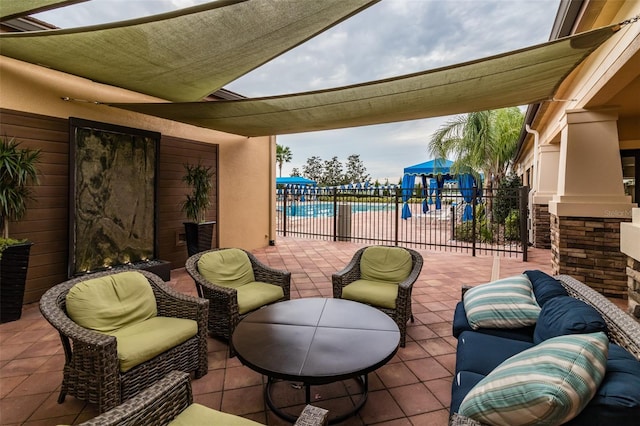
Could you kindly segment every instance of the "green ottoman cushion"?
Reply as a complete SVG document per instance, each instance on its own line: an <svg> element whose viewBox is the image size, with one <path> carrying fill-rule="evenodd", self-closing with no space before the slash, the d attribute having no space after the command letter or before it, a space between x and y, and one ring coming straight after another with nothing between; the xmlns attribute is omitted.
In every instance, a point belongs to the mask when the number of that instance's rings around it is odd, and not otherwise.
<svg viewBox="0 0 640 426"><path fill-rule="evenodd" d="M186 341L197 334L198 328L197 322L187 319L164 317L155 317L142 322L131 325L109 333L117 338L117 350L120 363L120 370L124 372Z"/></svg>
<svg viewBox="0 0 640 426"><path fill-rule="evenodd" d="M88 279L74 285L69 291L66 297L66 306L69 317L76 323L83 327L97 331L107 333L114 331L128 325L135 324L157 316L156 300L151 287L146 277L138 272L130 271L120 273L98 278Z"/></svg>
<svg viewBox="0 0 640 426"><path fill-rule="evenodd" d="M411 272L412 268L412 258L410 252L398 247L394 247L372 246L365 249L360 260L360 270L362 279L372 281L399 283L405 280Z"/></svg>
<svg viewBox="0 0 640 426"><path fill-rule="evenodd" d="M245 252L239 249L233 248L210 252L202 255L198 261L198 272L211 283L224 287L237 288L251 282L255 281L253 270L250 259Z"/></svg>
<svg viewBox="0 0 640 426"><path fill-rule="evenodd" d="M386 283L361 279L345 286L342 291L342 298L369 304L373 306L392 309L395 309L398 290L398 285L395 283Z"/></svg>
<svg viewBox="0 0 640 426"><path fill-rule="evenodd" d="M284 297L283 289L279 286L262 282L252 282L237 288L238 308L240 314L244 314L260 307L274 302Z"/></svg>
<svg viewBox="0 0 640 426"><path fill-rule="evenodd" d="M238 416L218 411L208 407L195 403L193 403L178 415L174 420L169 423L170 426L183 426L206 425L243 426L260 426L260 423Z"/></svg>

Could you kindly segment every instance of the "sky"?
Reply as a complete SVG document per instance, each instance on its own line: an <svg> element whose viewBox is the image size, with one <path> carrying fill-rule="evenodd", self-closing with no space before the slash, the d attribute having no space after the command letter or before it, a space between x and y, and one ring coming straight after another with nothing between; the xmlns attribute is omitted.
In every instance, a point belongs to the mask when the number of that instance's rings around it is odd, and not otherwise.
<svg viewBox="0 0 640 426"><path fill-rule="evenodd" d="M225 86L229 90L247 97L278 95L337 87L407 74L465 62L530 46L548 41L560 0L383 0L365 10ZM453 117L434 118L352 128L277 136L277 143L290 148L292 161L283 165L282 176L288 176L295 167L301 172L308 158L315 156L330 161L335 155L344 165L351 154L358 154L373 181L398 183L405 167L431 160L427 147L431 134ZM62 28L68 28L116 21L155 14L206 2L209 0L92 0L57 10L41 13L33 16Z"/></svg>

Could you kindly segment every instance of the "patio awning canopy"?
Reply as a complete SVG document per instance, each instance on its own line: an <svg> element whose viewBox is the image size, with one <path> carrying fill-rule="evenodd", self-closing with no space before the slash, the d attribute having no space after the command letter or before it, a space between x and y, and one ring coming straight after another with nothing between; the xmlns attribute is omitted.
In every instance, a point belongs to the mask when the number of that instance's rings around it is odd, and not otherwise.
<svg viewBox="0 0 640 426"><path fill-rule="evenodd" d="M70 4L83 2L88 0L4 0L0 2L0 21L3 21L23 16L41 12Z"/></svg>
<svg viewBox="0 0 640 426"><path fill-rule="evenodd" d="M250 71L380 0L307 0L285 1L255 0L219 0L188 8L143 18L82 28L0 34L1 55L47 67L96 81L165 99L179 102L200 100Z"/></svg>
<svg viewBox="0 0 640 426"><path fill-rule="evenodd" d="M617 26L612 26L511 52L461 64L399 77L327 90L261 98L226 101L181 103L111 104L116 107L208 128L246 136L258 136L295 133L361 126L465 113L552 100L559 85L568 74L616 31Z"/></svg>
<svg viewBox="0 0 640 426"><path fill-rule="evenodd" d="M574 68L618 30L621 25L613 25L511 52L447 67L381 80L325 90L251 99L202 101L208 95L257 67L380 0L306 0L288 1L250 0L220 0L160 15L116 23L73 29L0 34L3 55L170 101L157 103L114 103L107 99L94 99L90 101L171 120L245 136L276 135L380 124L550 101L561 83Z"/></svg>

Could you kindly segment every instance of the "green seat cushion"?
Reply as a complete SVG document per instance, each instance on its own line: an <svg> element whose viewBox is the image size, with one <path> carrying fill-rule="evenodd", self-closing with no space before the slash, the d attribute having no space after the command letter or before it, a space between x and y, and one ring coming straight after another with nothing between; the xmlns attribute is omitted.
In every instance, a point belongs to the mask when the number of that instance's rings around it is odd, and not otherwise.
<svg viewBox="0 0 640 426"><path fill-rule="evenodd" d="M253 270L250 259L246 253L239 249L233 248L214 251L203 254L198 261L198 270L200 274L210 282L217 285L225 287L236 288L255 281Z"/></svg>
<svg viewBox="0 0 640 426"><path fill-rule="evenodd" d="M90 279L75 284L69 291L66 297L66 307L68 316L76 323L83 327L101 332L108 333L129 325L138 323L157 316L156 300L151 287L146 277L137 271L127 271L102 277Z"/></svg>
<svg viewBox="0 0 640 426"><path fill-rule="evenodd" d="M147 361L195 336L198 330L197 322L189 319L166 317L154 317L142 322L127 326L115 331L107 333L117 338L117 349L121 372L125 372L138 365Z"/></svg>
<svg viewBox="0 0 640 426"><path fill-rule="evenodd" d="M472 388L462 401L459 410L460 414L487 424L516 426L521 425L560 425L577 416L594 396L605 375L608 351L608 338L604 332L568 335L551 338L511 357L502 363Z"/></svg>
<svg viewBox="0 0 640 426"><path fill-rule="evenodd" d="M342 293L342 298L369 304L378 307L395 309L398 290L398 285L395 283L388 283L361 279L353 282L344 287Z"/></svg>
<svg viewBox="0 0 640 426"><path fill-rule="evenodd" d="M259 426L261 424L245 418L238 416L218 411L208 407L195 403L193 403L178 415L174 420L169 423L169 426L219 425L230 426Z"/></svg>
<svg viewBox="0 0 640 426"><path fill-rule="evenodd" d="M240 314L244 314L260 307L274 302L284 297L284 293L282 287L275 285L262 282L252 282L237 288L238 308Z"/></svg>
<svg viewBox="0 0 640 426"><path fill-rule="evenodd" d="M532 285L527 275L521 274L477 286L464 293L463 302L468 321L472 329L487 328L519 328L534 325L538 319L541 309L535 299Z"/></svg>
<svg viewBox="0 0 640 426"><path fill-rule="evenodd" d="M394 247L373 246L365 249L360 260L360 270L362 279L372 281L399 283L405 280L411 272L412 268L412 258L410 253L405 249L398 247Z"/></svg>

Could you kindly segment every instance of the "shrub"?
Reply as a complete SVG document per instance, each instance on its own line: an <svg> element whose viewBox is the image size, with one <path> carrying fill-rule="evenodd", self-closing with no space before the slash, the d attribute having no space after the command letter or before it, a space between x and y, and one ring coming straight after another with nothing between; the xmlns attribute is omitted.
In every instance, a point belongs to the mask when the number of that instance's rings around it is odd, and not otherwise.
<svg viewBox="0 0 640 426"><path fill-rule="evenodd" d="M518 210L511 210L511 211L505 220L505 239L511 241L520 240L520 218Z"/></svg>

